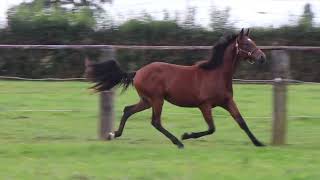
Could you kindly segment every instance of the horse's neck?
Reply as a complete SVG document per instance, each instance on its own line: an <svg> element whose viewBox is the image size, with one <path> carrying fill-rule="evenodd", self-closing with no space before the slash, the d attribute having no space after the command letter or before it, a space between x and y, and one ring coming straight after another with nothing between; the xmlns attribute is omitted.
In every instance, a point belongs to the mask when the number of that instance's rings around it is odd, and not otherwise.
<svg viewBox="0 0 320 180"><path fill-rule="evenodd" d="M235 50L235 43L231 43L226 49L224 53L223 65L220 67L222 68L221 71L222 75L227 86L231 91L232 89L232 79L237 67L238 63L238 62Z"/></svg>

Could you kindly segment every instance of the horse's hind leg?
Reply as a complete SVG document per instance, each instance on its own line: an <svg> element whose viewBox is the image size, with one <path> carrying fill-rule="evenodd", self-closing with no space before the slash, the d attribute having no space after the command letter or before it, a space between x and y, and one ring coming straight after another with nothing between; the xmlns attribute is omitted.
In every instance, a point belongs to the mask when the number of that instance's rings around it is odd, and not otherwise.
<svg viewBox="0 0 320 180"><path fill-rule="evenodd" d="M178 146L178 148L183 148L184 146L176 137L164 128L163 127L161 123L161 117L163 102L165 100L161 99L156 99L158 100L153 100L151 104L153 112L152 115L152 120L151 124L158 130L168 138L172 141L172 143Z"/></svg>
<svg viewBox="0 0 320 180"><path fill-rule="evenodd" d="M203 105L205 106L201 106L200 109L205 120L208 126L208 130L207 131L197 132L188 133L184 133L181 138L182 138L182 140L193 138L198 138L207 135L213 134L215 132L215 128L212 116L211 107L211 105Z"/></svg>
<svg viewBox="0 0 320 180"><path fill-rule="evenodd" d="M120 124L118 130L114 132L114 136L117 137L121 136L124 128L125 126L125 124L129 117L138 112L140 112L147 109L151 107L149 103L146 100L142 99L141 99L139 103L130 106L126 106L123 111L123 116L122 116Z"/></svg>

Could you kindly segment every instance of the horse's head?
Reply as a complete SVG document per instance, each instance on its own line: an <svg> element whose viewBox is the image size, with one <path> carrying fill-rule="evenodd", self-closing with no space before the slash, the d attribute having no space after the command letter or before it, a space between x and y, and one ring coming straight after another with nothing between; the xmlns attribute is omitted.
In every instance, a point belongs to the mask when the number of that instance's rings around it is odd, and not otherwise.
<svg viewBox="0 0 320 180"><path fill-rule="evenodd" d="M249 38L249 28L244 34L244 30L243 28L236 39L236 41L235 45L237 49L238 58L239 56L240 58L241 59L248 60L248 62L252 64L256 62L263 63L266 61L266 55L258 48L253 40Z"/></svg>

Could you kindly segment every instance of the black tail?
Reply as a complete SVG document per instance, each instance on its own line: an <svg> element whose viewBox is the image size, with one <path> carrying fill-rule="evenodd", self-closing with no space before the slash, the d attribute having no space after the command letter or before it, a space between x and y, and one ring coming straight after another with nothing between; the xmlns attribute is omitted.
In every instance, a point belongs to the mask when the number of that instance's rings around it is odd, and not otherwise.
<svg viewBox="0 0 320 180"><path fill-rule="evenodd" d="M118 85L123 86L123 90L121 91L125 91L133 82L134 77L136 73L137 72L134 72L128 73L122 70L119 65L115 60L109 60L111 61L107 61L100 63L91 64L90 62L86 62L86 64L85 77L90 81L95 83L96 84L90 88L93 89L97 92L99 92L109 90L114 87Z"/></svg>

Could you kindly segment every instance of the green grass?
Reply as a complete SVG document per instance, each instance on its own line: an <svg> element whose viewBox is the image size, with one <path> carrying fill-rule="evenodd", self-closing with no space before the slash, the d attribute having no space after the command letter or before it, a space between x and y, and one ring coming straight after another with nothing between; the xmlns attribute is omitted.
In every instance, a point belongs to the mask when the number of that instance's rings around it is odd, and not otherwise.
<svg viewBox="0 0 320 180"><path fill-rule="evenodd" d="M287 145L279 147L270 146L271 128L272 104L272 88L268 85L235 85L235 98L241 111L253 133L262 141L269 145L263 148L257 148L252 145L247 137L227 113L220 108L214 109L215 121L217 131L213 135L194 140L184 141L185 149L179 150L161 134L150 125L150 110L135 115L128 122L122 137L113 141L104 142L97 139L98 97L87 90L89 84L77 82L26 82L0 81L0 179L26 179L78 179L82 180L91 179L178 179L264 179L269 180L282 179L320 179L320 114L319 109L320 101L320 85L297 85L289 87L289 97L288 112L289 116L319 116L312 118L295 117L288 120L288 126ZM205 123L197 109L175 107L169 104L165 104L163 116L163 125L178 137L185 132L198 131L207 129ZM116 96L116 128L118 125L123 107L137 102L138 98L134 90L130 89L126 94ZM75 110L71 112L49 112L42 111L38 110L60 110ZM32 112L23 112L18 110L37 110Z"/></svg>

